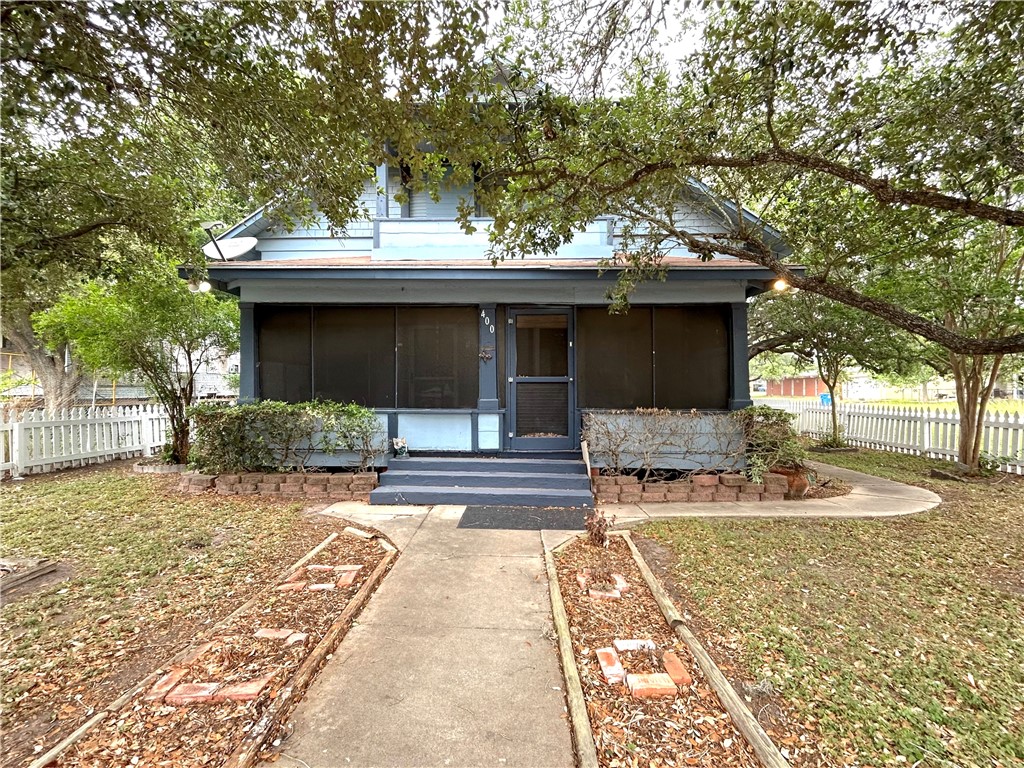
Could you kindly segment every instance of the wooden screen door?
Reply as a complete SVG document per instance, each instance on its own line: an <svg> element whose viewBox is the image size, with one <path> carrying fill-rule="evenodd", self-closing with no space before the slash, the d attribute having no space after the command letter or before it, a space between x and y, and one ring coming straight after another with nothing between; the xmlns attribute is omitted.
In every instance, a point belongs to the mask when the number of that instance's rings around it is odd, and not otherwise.
<svg viewBox="0 0 1024 768"><path fill-rule="evenodd" d="M508 400L510 407L510 442L512 450L563 450L575 448L577 444L573 414L575 398L574 393L573 327L571 311L567 309L511 309L509 315L508 334Z"/></svg>

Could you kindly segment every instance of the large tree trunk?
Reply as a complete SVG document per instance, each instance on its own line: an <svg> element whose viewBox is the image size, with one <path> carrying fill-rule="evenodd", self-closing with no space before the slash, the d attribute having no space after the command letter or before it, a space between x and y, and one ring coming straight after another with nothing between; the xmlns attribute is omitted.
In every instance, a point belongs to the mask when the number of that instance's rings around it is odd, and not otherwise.
<svg viewBox="0 0 1024 768"><path fill-rule="evenodd" d="M36 375L40 380L43 390L45 408L48 413L53 414L74 405L78 398L78 391L83 378L78 366L73 363L68 365L70 358L66 344L51 354L34 334L30 319L16 310L8 313L3 333L13 343L14 347L26 357Z"/></svg>
<svg viewBox="0 0 1024 768"><path fill-rule="evenodd" d="M967 467L969 473L977 474L980 470L983 442L984 419L988 403L997 378L1003 355L997 355L992 359L991 367L987 367L987 359L983 356L967 356L950 354L950 363L955 384L959 417L958 460Z"/></svg>

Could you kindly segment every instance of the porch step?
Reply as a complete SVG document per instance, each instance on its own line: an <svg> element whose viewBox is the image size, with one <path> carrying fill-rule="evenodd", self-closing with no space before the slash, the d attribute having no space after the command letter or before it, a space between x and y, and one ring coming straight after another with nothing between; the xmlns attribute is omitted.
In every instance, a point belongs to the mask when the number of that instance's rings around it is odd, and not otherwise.
<svg viewBox="0 0 1024 768"><path fill-rule="evenodd" d="M583 461L564 459L410 457L390 460L388 470L380 474L380 486L370 493L370 504L441 504L542 507L593 507L594 500Z"/></svg>
<svg viewBox="0 0 1024 768"><path fill-rule="evenodd" d="M474 471L413 471L402 469L390 469L381 475L381 482L389 486L395 485L442 487L484 487L590 490L590 482L585 473L558 473L511 471L488 472Z"/></svg>
<svg viewBox="0 0 1024 768"><path fill-rule="evenodd" d="M383 485L370 492L370 503L375 505L382 504L443 504L489 506L552 507L593 507L594 499L590 490L568 490L527 488L438 486Z"/></svg>
<svg viewBox="0 0 1024 768"><path fill-rule="evenodd" d="M586 475L586 468L581 460L560 459L512 458L457 458L435 457L390 458L388 470L454 472L514 472L560 474L575 474Z"/></svg>

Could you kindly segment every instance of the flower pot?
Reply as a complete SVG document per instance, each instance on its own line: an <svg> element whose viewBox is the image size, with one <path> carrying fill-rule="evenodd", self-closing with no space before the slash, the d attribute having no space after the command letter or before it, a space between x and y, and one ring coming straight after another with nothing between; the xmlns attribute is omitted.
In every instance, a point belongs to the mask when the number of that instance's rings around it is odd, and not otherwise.
<svg viewBox="0 0 1024 768"><path fill-rule="evenodd" d="M777 467L770 469L772 473L782 475L786 477L788 487L787 498L794 499L803 498L809 489L810 483L808 470L804 468Z"/></svg>

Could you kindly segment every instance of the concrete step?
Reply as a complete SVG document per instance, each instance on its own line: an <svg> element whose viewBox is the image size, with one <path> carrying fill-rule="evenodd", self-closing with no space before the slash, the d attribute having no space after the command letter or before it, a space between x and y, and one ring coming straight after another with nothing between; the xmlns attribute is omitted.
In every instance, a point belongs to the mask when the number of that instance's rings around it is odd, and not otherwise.
<svg viewBox="0 0 1024 768"><path fill-rule="evenodd" d="M577 474L586 475L586 468L582 460L556 459L527 459L483 458L409 457L407 458L392 458L389 462L389 471L399 470L408 471L466 472L503 473L515 472L557 474Z"/></svg>
<svg viewBox="0 0 1024 768"><path fill-rule="evenodd" d="M590 481L586 474L545 473L541 472L514 472L500 471L494 472L460 471L456 472L442 471L412 471L404 469L390 469L380 475L380 486L387 487L399 485L414 486L457 487L486 487L590 490Z"/></svg>
<svg viewBox="0 0 1024 768"><path fill-rule="evenodd" d="M374 489L370 495L370 504L421 504L425 505L442 504L498 506L550 507L592 507L594 502L593 496L589 490L563 490L538 488L464 487L385 485Z"/></svg>

